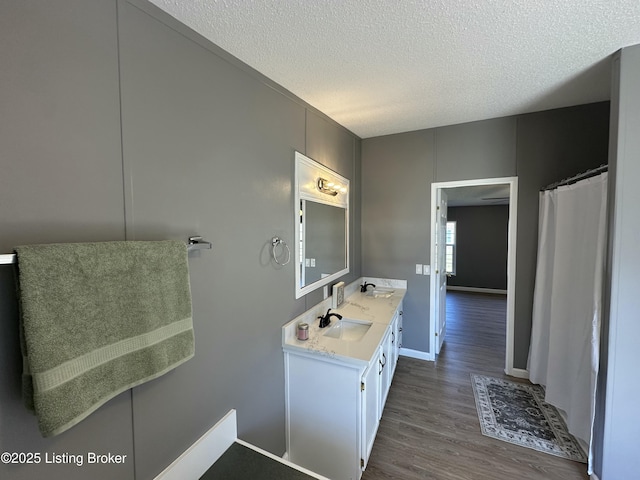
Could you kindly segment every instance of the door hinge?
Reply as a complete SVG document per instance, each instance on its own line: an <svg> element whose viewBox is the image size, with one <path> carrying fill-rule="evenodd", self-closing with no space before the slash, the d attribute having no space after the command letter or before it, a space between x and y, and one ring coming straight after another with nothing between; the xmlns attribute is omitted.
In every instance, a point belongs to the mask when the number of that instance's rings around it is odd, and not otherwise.
<svg viewBox="0 0 640 480"><path fill-rule="evenodd" d="M361 468L365 469L364 468L365 464L364 463L364 459L361 458L360 461Z"/></svg>
<svg viewBox="0 0 640 480"><path fill-rule="evenodd" d="M364 391L365 389L365 383L363 382L361 382L361 391Z"/></svg>
<svg viewBox="0 0 640 480"><path fill-rule="evenodd" d="M435 209L440 210L440 206L439 205L435 207L437 208Z"/></svg>
<svg viewBox="0 0 640 480"><path fill-rule="evenodd" d="M436 338L438 335L437 331L435 334Z"/></svg>

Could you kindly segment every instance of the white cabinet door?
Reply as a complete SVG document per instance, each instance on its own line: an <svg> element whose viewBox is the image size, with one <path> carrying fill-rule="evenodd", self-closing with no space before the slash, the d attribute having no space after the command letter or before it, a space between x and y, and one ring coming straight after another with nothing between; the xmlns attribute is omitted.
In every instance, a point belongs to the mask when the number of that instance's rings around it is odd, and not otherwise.
<svg viewBox="0 0 640 480"><path fill-rule="evenodd" d="M388 328L383 338L381 345L381 353L379 362L380 368L379 372L381 379L381 398L380 417L381 417L387 397L392 378L391 361L392 354L391 333L391 329Z"/></svg>
<svg viewBox="0 0 640 480"><path fill-rule="evenodd" d="M380 348L363 374L361 382L361 397L362 405L361 409L362 421L362 439L361 444L363 449L362 454L363 464L363 468L366 467L376 435L379 423L380 415L380 401L381 377L379 373Z"/></svg>
<svg viewBox="0 0 640 480"><path fill-rule="evenodd" d="M403 303L401 302L398 307L398 349L402 348L403 342L402 343L403 337L402 333L403 331ZM399 351L398 354L399 356Z"/></svg>
<svg viewBox="0 0 640 480"><path fill-rule="evenodd" d="M286 352L285 356L287 435L287 449L292 462L332 479L340 480L347 479L359 480L361 474L361 458L362 458L360 409L362 369L331 360L326 361L307 355L299 355Z"/></svg>
<svg viewBox="0 0 640 480"><path fill-rule="evenodd" d="M390 370L390 375L392 379L397 365L399 353L399 312L397 311L391 323L391 347Z"/></svg>

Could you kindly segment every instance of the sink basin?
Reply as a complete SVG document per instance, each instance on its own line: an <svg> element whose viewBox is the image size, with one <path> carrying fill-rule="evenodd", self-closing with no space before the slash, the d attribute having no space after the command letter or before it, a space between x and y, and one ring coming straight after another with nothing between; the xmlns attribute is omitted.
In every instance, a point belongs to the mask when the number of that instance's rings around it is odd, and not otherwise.
<svg viewBox="0 0 640 480"><path fill-rule="evenodd" d="M334 322L323 335L329 337L351 342L359 340L364 336L371 326L372 322L360 320L344 319L340 320L334 320Z"/></svg>
<svg viewBox="0 0 640 480"><path fill-rule="evenodd" d="M392 296L395 292L395 290L393 289L388 288L384 287L378 287L367 291L367 296L372 296L376 298L388 298Z"/></svg>

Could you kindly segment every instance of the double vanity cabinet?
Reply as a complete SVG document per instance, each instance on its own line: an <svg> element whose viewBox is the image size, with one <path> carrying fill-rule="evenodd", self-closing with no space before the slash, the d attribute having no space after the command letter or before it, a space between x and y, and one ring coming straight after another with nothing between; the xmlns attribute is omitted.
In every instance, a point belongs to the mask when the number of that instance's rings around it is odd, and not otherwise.
<svg viewBox="0 0 640 480"><path fill-rule="evenodd" d="M346 288L344 304L330 312L342 315L342 320L332 315L330 326L320 329L318 317L325 314L330 306L330 298L283 326L283 344L285 367L287 450L290 461L335 480L358 480L366 468L396 366L402 339L402 302L406 289L406 281L366 278L366 282L377 284L375 288L370 286L366 293L360 292L361 282L355 282ZM296 334L299 323L309 323L308 340L298 340Z"/></svg>

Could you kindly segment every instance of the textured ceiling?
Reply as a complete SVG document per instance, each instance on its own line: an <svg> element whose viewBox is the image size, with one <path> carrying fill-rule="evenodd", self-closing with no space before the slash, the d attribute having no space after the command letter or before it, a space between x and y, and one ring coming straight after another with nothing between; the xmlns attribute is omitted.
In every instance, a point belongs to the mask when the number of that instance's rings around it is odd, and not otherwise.
<svg viewBox="0 0 640 480"><path fill-rule="evenodd" d="M156 5L233 55L281 85L363 138L605 100L609 99L610 73L610 55L620 48L640 42L640 0L200 0L150 0Z"/></svg>

